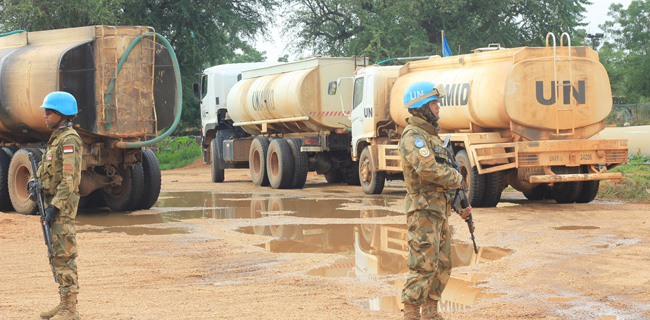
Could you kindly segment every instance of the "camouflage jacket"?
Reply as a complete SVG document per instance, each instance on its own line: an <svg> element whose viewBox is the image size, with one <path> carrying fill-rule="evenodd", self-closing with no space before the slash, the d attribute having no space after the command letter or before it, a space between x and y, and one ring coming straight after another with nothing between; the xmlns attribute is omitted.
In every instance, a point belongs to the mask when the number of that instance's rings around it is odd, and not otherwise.
<svg viewBox="0 0 650 320"><path fill-rule="evenodd" d="M460 173L446 163L440 163L436 161L436 156L442 160L448 159L448 155L442 148L442 141L438 135L439 128L418 117L413 116L407 119L409 124L404 130L399 143L399 148L404 178L407 188L406 211L411 212L417 210L431 210L449 215L447 208L447 197L443 194L461 183L462 177Z"/></svg>
<svg viewBox="0 0 650 320"><path fill-rule="evenodd" d="M79 186L81 178L82 152L82 140L76 131L72 128L71 123L62 126L53 132L48 142L48 145L37 170L37 175L42 186L46 199L51 199L49 203L61 210L63 215L73 208L76 215L76 208L79 198Z"/></svg>

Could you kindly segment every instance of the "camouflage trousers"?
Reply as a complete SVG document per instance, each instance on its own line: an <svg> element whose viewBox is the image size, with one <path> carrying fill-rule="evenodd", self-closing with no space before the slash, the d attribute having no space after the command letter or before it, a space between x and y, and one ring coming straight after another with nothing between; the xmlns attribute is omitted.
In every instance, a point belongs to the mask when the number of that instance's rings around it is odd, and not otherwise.
<svg viewBox="0 0 650 320"><path fill-rule="evenodd" d="M406 301L415 305L422 305L426 302L427 297L433 300L440 300L441 295L450 277L452 265L451 252L451 235L449 230L448 219L445 215L428 210L417 210L407 214L407 222L409 229L407 233L409 252L407 264L410 270L402 294L402 302Z"/></svg>
<svg viewBox="0 0 650 320"><path fill-rule="evenodd" d="M75 231L74 220L66 216L58 216L52 227L52 241L54 253L54 264L58 279L59 285L59 290L61 294L65 294L72 293L77 294L79 291L76 259L77 255L76 230Z"/></svg>

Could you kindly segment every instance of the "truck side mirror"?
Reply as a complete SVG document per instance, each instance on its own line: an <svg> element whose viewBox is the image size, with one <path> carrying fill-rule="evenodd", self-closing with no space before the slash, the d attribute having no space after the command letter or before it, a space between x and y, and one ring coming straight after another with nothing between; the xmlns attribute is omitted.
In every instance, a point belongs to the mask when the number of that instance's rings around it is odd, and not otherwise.
<svg viewBox="0 0 650 320"><path fill-rule="evenodd" d="M441 98L445 96L447 94L445 86L441 84L439 84L434 87L433 92L436 97Z"/></svg>
<svg viewBox="0 0 650 320"><path fill-rule="evenodd" d="M199 84L195 83L194 82L193 87L194 97L198 100L200 101L201 99L199 89Z"/></svg>
<svg viewBox="0 0 650 320"><path fill-rule="evenodd" d="M330 81L328 87L328 95L335 95L337 91L337 81Z"/></svg>

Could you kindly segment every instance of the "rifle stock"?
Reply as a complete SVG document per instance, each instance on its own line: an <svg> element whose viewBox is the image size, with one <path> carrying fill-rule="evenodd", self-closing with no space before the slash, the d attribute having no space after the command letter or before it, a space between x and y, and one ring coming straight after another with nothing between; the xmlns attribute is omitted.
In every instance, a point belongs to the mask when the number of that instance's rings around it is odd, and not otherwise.
<svg viewBox="0 0 650 320"><path fill-rule="evenodd" d="M41 217L41 225L43 234L48 251L48 256L49 260L52 270L55 282L59 283L58 282L58 278L53 260L54 256L53 248L52 244L51 227L49 224L50 223L44 224L42 222L45 218L44 200L41 187L37 175L37 167L35 161L34 156L30 151L29 155L32 168L34 181L37 186L37 204Z"/></svg>
<svg viewBox="0 0 650 320"><path fill-rule="evenodd" d="M466 194L465 182L463 178L462 188L456 189L455 196L452 202L452 209L460 215L464 209L470 206L468 198ZM450 135L447 135L443 144L443 148L445 148L449 155L449 161L450 165L460 172L460 164L455 160L455 156L453 148L449 147L450 139ZM473 219L471 212L466 222L467 223L473 245L474 252L478 255L478 249L476 243L474 234L475 228L473 221Z"/></svg>

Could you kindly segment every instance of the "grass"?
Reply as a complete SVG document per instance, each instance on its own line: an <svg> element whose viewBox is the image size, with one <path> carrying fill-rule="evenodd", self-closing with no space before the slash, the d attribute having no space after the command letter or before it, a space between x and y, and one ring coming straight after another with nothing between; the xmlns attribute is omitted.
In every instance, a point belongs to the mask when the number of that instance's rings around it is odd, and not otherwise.
<svg viewBox="0 0 650 320"><path fill-rule="evenodd" d="M650 159L643 156L634 156L629 159L629 163L610 170L610 172L622 172L623 178L619 180L611 180L601 181L598 197L605 199L614 199L640 201L646 201L650 200L650 164Z"/></svg>
<svg viewBox="0 0 650 320"><path fill-rule="evenodd" d="M157 155L161 170L168 170L183 167L189 165L197 159L201 157L201 146L194 138L186 137L179 137L175 138L169 138L164 140L158 144L159 152L158 150Z"/></svg>

